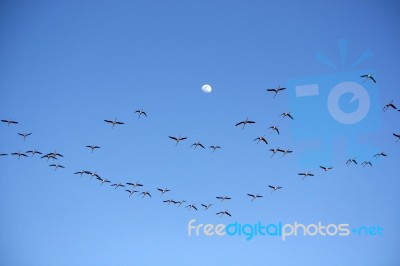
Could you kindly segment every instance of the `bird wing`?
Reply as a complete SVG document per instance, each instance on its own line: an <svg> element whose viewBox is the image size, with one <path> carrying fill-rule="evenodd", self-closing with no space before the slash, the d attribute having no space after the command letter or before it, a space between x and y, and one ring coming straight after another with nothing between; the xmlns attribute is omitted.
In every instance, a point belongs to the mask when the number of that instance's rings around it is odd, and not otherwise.
<svg viewBox="0 0 400 266"><path fill-rule="evenodd" d="M267 91L272 92L276 92L278 90L274 89L267 89Z"/></svg>
<svg viewBox="0 0 400 266"><path fill-rule="evenodd" d="M204 149L204 147L201 143L197 144Z"/></svg>
<svg viewBox="0 0 400 266"><path fill-rule="evenodd" d="M278 91L281 91L287 89L285 88L279 88Z"/></svg>
<svg viewBox="0 0 400 266"><path fill-rule="evenodd" d="M376 82L376 81L371 75L370 78L375 84Z"/></svg>
<svg viewBox="0 0 400 266"><path fill-rule="evenodd" d="M103 120L108 123L113 123L113 121L107 120Z"/></svg>
<svg viewBox="0 0 400 266"><path fill-rule="evenodd" d="M240 122L234 125L236 126L240 125L244 123L242 120L241 122Z"/></svg>
<svg viewBox="0 0 400 266"><path fill-rule="evenodd" d="M177 138L172 136L169 136L170 139L177 140Z"/></svg>
<svg viewBox="0 0 400 266"><path fill-rule="evenodd" d="M359 77L368 77L368 75L362 75Z"/></svg>

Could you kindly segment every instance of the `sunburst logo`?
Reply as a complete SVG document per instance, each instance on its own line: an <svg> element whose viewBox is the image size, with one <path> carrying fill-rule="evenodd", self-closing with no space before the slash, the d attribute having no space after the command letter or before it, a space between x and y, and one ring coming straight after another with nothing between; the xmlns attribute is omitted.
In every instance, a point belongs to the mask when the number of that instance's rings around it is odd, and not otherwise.
<svg viewBox="0 0 400 266"><path fill-rule="evenodd" d="M297 115L293 123L293 138L298 141L318 141L318 147L308 154L300 156L301 163L309 167L317 158L329 164L333 157L333 149L336 138L347 138L347 155L363 157L374 149L359 142L360 136L377 131L380 127L380 119L378 89L373 69L360 69L361 64L373 56L371 50L367 49L351 64L346 64L348 42L340 39L339 44L340 65L335 64L322 52L317 53L316 58L325 65L330 67L333 72L325 75L292 79L287 82L291 112Z"/></svg>

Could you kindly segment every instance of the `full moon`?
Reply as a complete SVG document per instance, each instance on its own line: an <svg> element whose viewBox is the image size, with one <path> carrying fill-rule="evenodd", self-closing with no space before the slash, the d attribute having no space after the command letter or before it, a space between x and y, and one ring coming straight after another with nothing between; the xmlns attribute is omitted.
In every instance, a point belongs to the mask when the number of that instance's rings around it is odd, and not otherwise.
<svg viewBox="0 0 400 266"><path fill-rule="evenodd" d="M205 93L211 93L212 89L212 87L210 85L206 84L202 86L202 91Z"/></svg>

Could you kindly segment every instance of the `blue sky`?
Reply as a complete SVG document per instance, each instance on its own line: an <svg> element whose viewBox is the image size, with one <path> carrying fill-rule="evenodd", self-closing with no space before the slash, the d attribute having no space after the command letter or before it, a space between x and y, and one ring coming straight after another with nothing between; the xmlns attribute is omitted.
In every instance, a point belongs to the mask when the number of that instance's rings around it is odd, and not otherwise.
<svg viewBox="0 0 400 266"><path fill-rule="evenodd" d="M242 265L254 263L277 265L399 265L399 235L399 144L392 134L400 132L398 111L380 111L391 99L400 106L400 95L397 88L400 57L399 4L393 1L237 1L1 1L0 6L0 118L17 120L19 125L0 124L0 154L36 149L44 153L56 151L65 156L57 161L67 168L56 171L38 157L18 159L11 155L0 157L0 265ZM284 242L278 237L255 237L249 241L242 236L188 236L188 222L193 219L199 224L262 223L349 224L351 228L377 226L383 227L383 236L290 237ZM346 127L326 118L326 98L334 83L349 79L365 87L371 98L371 109L364 123ZM83 169L96 172L114 183L140 181L153 198L131 197L123 190L74 173ZM316 105L306 105L294 96L294 86L317 81L321 83L321 96L309 101ZM371 160L373 167L345 166L348 156L356 156L359 162ZM350 95L341 97L340 105L347 113L356 110L359 103L348 103ZM197 140L207 146L220 145L223 149L215 151L189 148ZM377 84L362 80L358 75L373 69ZM257 123L242 130L233 125L247 117ZM271 156L269 148L293 149L293 154ZM339 40L347 40L345 63L341 66ZM354 68L350 66L366 51L372 51L372 56ZM330 59L337 67L333 68L316 59L318 51ZM289 87L275 98L265 90L279 86ZM102 120L115 118L126 123L113 129ZM161 201L171 199L188 201L180 207L167 205ZM189 137L175 147L170 135ZM200 88L206 82L214 88L211 94L204 94ZM270 144L255 143L253 139L264 134ZM138 119L134 111L143 108L149 116ZM279 115L290 110L295 120L281 119ZM247 193L260 194L265 196L251 203ZM310 171L316 176L302 180L298 173ZM215 196L231 195L231 201L217 202ZM319 165L334 166L333 170L323 175ZM279 125L280 136L267 130L271 125ZM284 188L271 194L267 185L279 185ZM233 217L220 217L214 214L228 209ZM171 191L160 197L157 187L168 187ZM383 150L388 157L376 159L371 156ZM16 133L33 132L25 141ZM200 203L213 203L212 207L205 212ZM86 145L102 146L92 154ZM193 203L200 209L188 211L185 206ZM300 121L295 119L305 114L314 116ZM320 135L307 131L315 125Z"/></svg>

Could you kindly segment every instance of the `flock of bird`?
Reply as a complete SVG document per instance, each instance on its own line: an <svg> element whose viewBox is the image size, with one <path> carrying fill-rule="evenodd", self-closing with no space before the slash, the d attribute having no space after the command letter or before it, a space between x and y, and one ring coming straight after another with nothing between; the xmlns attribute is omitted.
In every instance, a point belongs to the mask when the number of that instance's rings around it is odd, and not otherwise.
<svg viewBox="0 0 400 266"><path fill-rule="evenodd" d="M115 183L101 176L96 172L85 170L81 170L73 173L81 176L85 175L90 177L90 180L94 178L102 184L109 183L116 190L120 188L127 192L130 198L136 193L143 198L147 197L152 198L151 192L147 190L143 190L144 185L139 182ZM56 170L66 168L61 163L54 163L64 156L56 151L44 154L35 149L24 152L19 151L10 153L10 155L18 157L18 161L22 157L28 157L27 153L32 157L38 154L42 159L51 160L49 166ZM188 204L186 200L165 199L161 201L168 205L174 205L179 207L184 203L187 210L193 210L197 211L199 207L194 203ZM281 153L283 157L294 152L289 149L283 149L279 148L270 148L271 158L277 153ZM245 129L245 127L257 123L247 118L235 124L235 126ZM113 120L104 120L104 122L110 125L112 129L116 126L124 125L125 123L114 118ZM187 140L187 137L177 136L167 136L174 141L176 146L181 142ZM251 202L263 198L263 195L251 193L246 194ZM267 89L268 92L273 92L275 97L287 88L278 87L274 89ZM257 144L261 142L267 145L269 144L264 134L254 139ZM315 175L310 171L297 173L303 180L308 177L312 177ZM399 111L392 101L382 107L385 113L389 108ZM199 140L190 145L190 148L198 148L205 149L205 147ZM358 165L357 157L353 157L346 161L347 166L353 165ZM294 116L289 112L284 112L278 117L294 120ZM171 190L167 188L156 188L160 195L170 194ZM322 174L332 171L334 167L320 165L319 168L323 171ZM270 134L275 133L281 135L278 126L269 126ZM215 215L224 216L232 216L228 210L217 211ZM214 197L221 202L231 200L230 196L225 195L221 196ZM84 146L93 153L102 147L95 145ZM147 117L146 113L142 108L134 112L138 114L138 118ZM204 210L208 210L215 204L211 203L201 203L200 205ZM284 188L278 185L268 185L269 189L273 192ZM10 119L1 121L9 126L18 124L18 122ZM32 132L17 133L25 141L27 137L31 136ZM370 74L360 76L375 83L377 82L371 74ZM373 167L372 161L363 161L361 164L362 167ZM386 152L381 152L374 155L373 158L387 157ZM212 145L208 147L213 152L223 147L216 145ZM397 143L400 139L400 133L393 133ZM7 153L0 153L0 156L7 156Z"/></svg>

